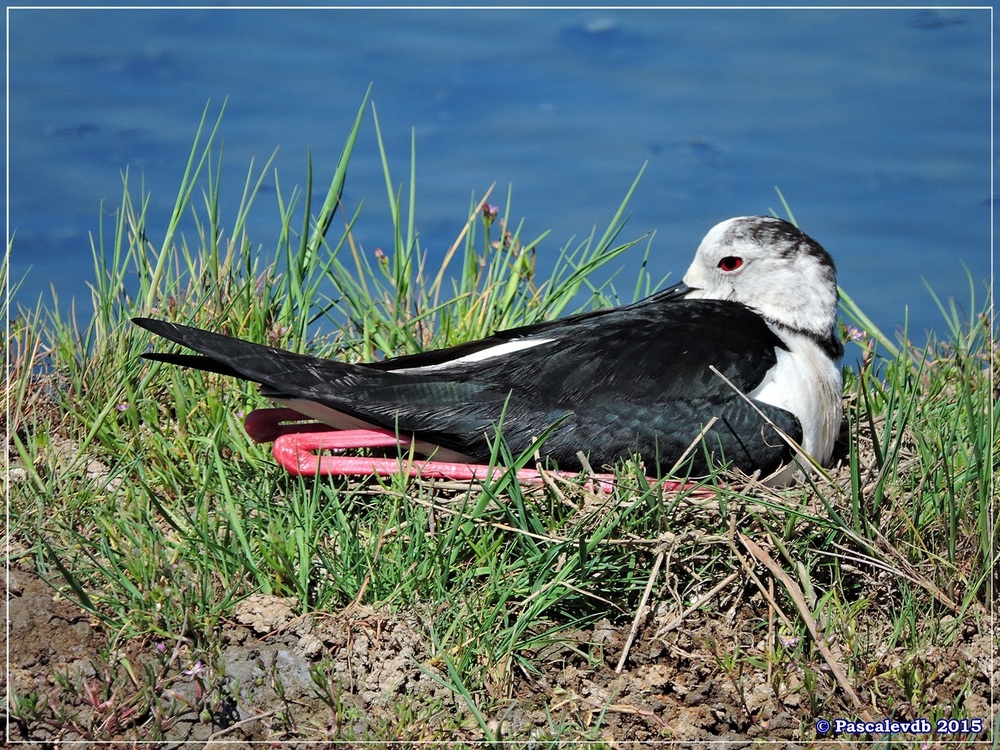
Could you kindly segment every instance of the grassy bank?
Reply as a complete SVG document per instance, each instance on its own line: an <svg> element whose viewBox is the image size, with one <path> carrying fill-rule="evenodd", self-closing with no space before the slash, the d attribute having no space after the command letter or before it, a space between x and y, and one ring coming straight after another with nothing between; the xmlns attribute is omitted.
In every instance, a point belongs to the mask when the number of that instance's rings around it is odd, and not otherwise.
<svg viewBox="0 0 1000 750"><path fill-rule="evenodd" d="M666 491L626 463L609 495L558 479L539 489L523 488L508 475L476 487L404 480L340 482L289 477L242 431L241 416L264 403L253 387L219 376L141 361L151 336L127 322L134 314L168 318L297 351L355 361L440 347L524 323L636 299L660 286L644 270L651 237L626 238L623 216L633 185L604 227L561 245L554 265L535 261L558 244L545 235L529 237L514 219L512 194L474 196L441 262L433 265L417 231L414 153L405 181L392 174L383 149L390 244L384 251L360 247L352 231L361 211L340 201L358 129L379 126L374 108L360 108L330 182L288 190L274 177L282 228L277 240L247 237L249 212L274 210L258 201L270 165L250 170L236 216L221 215L216 121L203 120L166 229L157 228L126 177L120 208L94 237L93 311L70 316L47 306L10 312L7 443L11 464L8 540L15 565L42 578L79 614L95 653L24 668L10 681L14 739L162 740L259 739L534 741L742 738L814 739L818 717L981 718L983 735L997 729L987 665L997 649L989 612L997 588L994 476L997 460L995 360L988 311L967 321L943 303L944 336L920 350L879 333L846 296L843 313L867 355L845 384L847 423L839 465L803 487L773 491L746 477L710 476L715 495Z"/></svg>

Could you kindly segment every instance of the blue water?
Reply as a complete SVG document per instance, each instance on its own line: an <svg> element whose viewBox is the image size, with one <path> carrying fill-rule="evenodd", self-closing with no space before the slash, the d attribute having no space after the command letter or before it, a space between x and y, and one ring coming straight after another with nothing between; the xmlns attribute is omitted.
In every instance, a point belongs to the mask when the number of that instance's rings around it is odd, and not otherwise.
<svg viewBox="0 0 1000 750"><path fill-rule="evenodd" d="M882 328L892 332L909 315L911 333L945 327L921 279L968 307L968 267L981 302L991 265L990 14L987 10L11 10L9 13L9 231L14 232L11 281L24 280L13 302L33 305L40 295L89 300L86 283L93 275L89 236L121 200L121 171L152 193L149 215L154 234L166 224L200 116L211 99L213 116L227 99L221 132L225 145L223 218L231 224L251 159L260 167L274 150L283 193L304 182L309 149L321 184L327 181L369 83L396 180L407 177L412 127L417 147L417 226L424 248L443 254L464 222L471 197L497 182L493 203L502 205L509 184L527 238L551 229L539 252L543 264L571 239L604 227L645 161L650 163L632 200L624 239L654 231L654 274L679 279L706 229L726 217L781 209L775 186L786 196L800 225L835 256L841 284ZM386 193L369 112L348 173L347 204L365 203L357 234L367 253L392 244ZM272 248L279 226L272 179L249 224L255 244ZM622 294L628 294L642 255L639 249L621 262Z"/></svg>

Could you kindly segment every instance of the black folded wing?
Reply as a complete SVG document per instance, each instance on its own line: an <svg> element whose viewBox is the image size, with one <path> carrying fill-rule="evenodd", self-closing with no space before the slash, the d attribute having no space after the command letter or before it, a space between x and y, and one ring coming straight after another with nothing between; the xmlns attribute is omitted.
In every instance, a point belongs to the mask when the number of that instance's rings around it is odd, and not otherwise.
<svg viewBox="0 0 1000 750"><path fill-rule="evenodd" d="M579 467L578 450L597 468L638 453L649 471L668 470L713 416L718 419L693 454L690 470L703 474L710 462L726 461L746 471L771 471L790 458L791 451L767 420L798 442L803 431L791 413L757 401L766 418L711 370L712 364L744 394L753 390L776 363L776 350L784 345L760 317L740 303L681 299L675 294L661 294L631 306L576 316L499 333L481 341L367 365L349 364L301 355L181 325L149 319L134 319L137 324L203 355L147 354L149 358L255 380L268 397L314 402L367 423L399 430L482 461L490 455L489 444L503 415L502 433L515 454L527 449L546 428L557 425L540 451L563 468Z"/></svg>

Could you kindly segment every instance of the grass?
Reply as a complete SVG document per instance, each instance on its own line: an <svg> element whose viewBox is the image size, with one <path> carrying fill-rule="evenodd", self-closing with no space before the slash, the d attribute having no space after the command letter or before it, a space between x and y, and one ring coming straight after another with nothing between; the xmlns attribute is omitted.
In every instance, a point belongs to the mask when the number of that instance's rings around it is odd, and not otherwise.
<svg viewBox="0 0 1000 750"><path fill-rule="evenodd" d="M548 235L529 236L514 216L512 190L498 209L491 195L473 196L443 260L432 262L417 233L414 143L406 181L396 181L366 96L317 212L311 163L304 187L287 190L273 175L282 228L273 246L255 245L244 228L271 166L250 167L235 218L222 217L216 142L222 116L202 119L166 230L158 230L125 173L119 210L94 238L93 312L80 319L52 304L11 312L8 435L13 462L8 539L40 576L94 621L105 644L87 672L61 671L50 685L12 688L12 715L25 736L109 740L223 736L248 728L232 712L259 710L258 739L318 737L348 741L526 739L555 746L583 738L677 737L679 722L662 720L690 673L730 699L731 726L744 733L783 712L793 716L790 736L812 740L818 716L969 717L989 690L975 660L959 656L988 629L997 571L993 474L997 461L995 332L986 313L966 322L951 305L940 303L947 334L918 350L877 330L845 293L841 307L865 356L845 382L848 435L841 465L804 486L775 492L746 478L709 477L713 496L665 491L626 462L611 494L555 478L541 490L522 487L509 474L474 487L391 480L343 483L289 477L242 430L240 415L263 404L253 388L220 376L141 361L150 336L127 322L133 314L166 317L286 348L348 359L368 359L457 343L498 329L645 296L662 284L645 271L652 238L622 239L631 187L604 229L564 243L552 264ZM307 688L294 696L289 674L263 662L255 678L275 696L264 710L233 675L238 609L252 595L290 602L298 619L279 628L305 638L316 627L328 649L311 660ZM357 135L370 108L378 137L394 240L391 250L371 252L355 240L360 209L342 204L342 187ZM399 684L386 705L367 695L382 663L401 654ZM344 664L324 623L353 623L343 649L364 636L370 649ZM627 251L642 253L635 279L620 296L611 270ZM641 681L659 663L677 670L658 692ZM510 457L498 440L496 461L524 465L532 456Z"/></svg>

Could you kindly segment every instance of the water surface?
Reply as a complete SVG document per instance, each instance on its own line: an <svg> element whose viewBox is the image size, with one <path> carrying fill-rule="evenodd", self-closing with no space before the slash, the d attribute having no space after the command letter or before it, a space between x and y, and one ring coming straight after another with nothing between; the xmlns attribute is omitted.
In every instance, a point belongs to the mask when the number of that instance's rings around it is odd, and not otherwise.
<svg viewBox="0 0 1000 750"><path fill-rule="evenodd" d="M841 284L884 329L893 330L909 312L911 332L944 326L921 280L968 306L967 265L982 300L991 258L990 15L987 10L86 10L10 10L9 21L9 231L15 232L11 280L25 279L14 302L30 304L53 287L62 300L85 297L93 273L89 236L120 202L122 170L151 193L149 216L153 229L165 227L200 116L209 99L214 114L225 99L224 219L231 223L251 159L260 167L274 150L283 192L303 183L308 152L322 181L328 178L369 83L396 180L408 174L411 127L418 151L417 226L423 247L442 254L462 226L471 197L497 182L496 204L513 185L514 217L523 217L527 237L552 229L539 252L543 264L570 240L604 227L644 162L649 165L632 201L625 238L654 231L654 273L679 279L706 229L724 217L781 210L774 188L781 187L802 227L829 250L838 264ZM368 253L392 243L385 188L369 112L350 167L346 200L364 206L357 236ZM273 248L279 223L271 179L250 223L254 243ZM641 251L622 260L621 289L630 294Z"/></svg>

